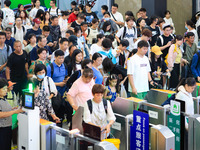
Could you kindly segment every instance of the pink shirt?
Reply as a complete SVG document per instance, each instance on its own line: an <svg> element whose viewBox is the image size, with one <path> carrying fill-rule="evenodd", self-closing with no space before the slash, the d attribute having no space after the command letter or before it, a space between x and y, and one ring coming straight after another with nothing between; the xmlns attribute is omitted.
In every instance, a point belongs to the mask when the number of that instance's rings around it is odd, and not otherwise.
<svg viewBox="0 0 200 150"><path fill-rule="evenodd" d="M82 77L81 77L75 81L72 86L69 90L68 94L73 97L73 99L76 105L79 106L83 106L84 103L88 100L93 98L92 92L92 88L95 83L93 79L88 83L84 83L82 79Z"/></svg>

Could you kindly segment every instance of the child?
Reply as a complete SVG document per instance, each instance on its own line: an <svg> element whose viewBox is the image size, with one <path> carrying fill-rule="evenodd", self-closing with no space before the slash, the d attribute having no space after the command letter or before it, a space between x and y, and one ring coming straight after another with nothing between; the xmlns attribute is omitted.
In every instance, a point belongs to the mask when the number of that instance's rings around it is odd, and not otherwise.
<svg viewBox="0 0 200 150"><path fill-rule="evenodd" d="M165 17L163 18L165 22L165 23L170 24L173 28L173 35L175 33L175 29L173 21L171 17L171 12L168 10L166 10L165 13Z"/></svg>
<svg viewBox="0 0 200 150"><path fill-rule="evenodd" d="M32 33L28 36L28 44L24 49L27 53L28 55L32 49L36 46L36 35Z"/></svg>
<svg viewBox="0 0 200 150"><path fill-rule="evenodd" d="M148 80L152 86L154 84L150 74L151 69L150 66L148 58L144 55L147 53L149 44L145 41L143 40L138 43L138 50L136 54L129 58L127 66L127 71L129 82L129 92L130 92L132 97L134 97L142 99L144 98L149 90L149 85Z"/></svg>
<svg viewBox="0 0 200 150"><path fill-rule="evenodd" d="M9 104L13 107L16 107L18 104L16 95L14 91L13 90L13 85L17 83L14 83L10 81L8 81L7 97L7 100Z"/></svg>
<svg viewBox="0 0 200 150"><path fill-rule="evenodd" d="M107 99L108 99L112 104L119 95L119 80L117 75L113 74L109 77L108 78L106 82L106 86L104 94L104 98Z"/></svg>

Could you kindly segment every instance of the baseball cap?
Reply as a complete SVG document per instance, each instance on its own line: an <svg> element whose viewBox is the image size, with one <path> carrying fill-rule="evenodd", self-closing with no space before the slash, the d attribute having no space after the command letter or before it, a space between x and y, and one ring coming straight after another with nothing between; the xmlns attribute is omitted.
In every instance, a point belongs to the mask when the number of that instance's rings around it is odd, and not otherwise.
<svg viewBox="0 0 200 150"><path fill-rule="evenodd" d="M77 43L77 37L75 35L71 35L71 37L70 35L68 39L70 43L71 42L72 42L74 46L75 45L79 45Z"/></svg>
<svg viewBox="0 0 200 150"><path fill-rule="evenodd" d="M164 23L162 26L162 28L163 30L168 27L171 27L171 25L167 23Z"/></svg>
<svg viewBox="0 0 200 150"><path fill-rule="evenodd" d="M16 85L16 83L9 81L8 82L8 88L14 85L15 83Z"/></svg>
<svg viewBox="0 0 200 150"><path fill-rule="evenodd" d="M159 46L153 46L151 50L151 52L156 53L154 54L159 55L163 54L161 51L161 50Z"/></svg>
<svg viewBox="0 0 200 150"><path fill-rule="evenodd" d="M35 18L34 20L33 18L33 22L38 24L42 23L41 22L39 18Z"/></svg>

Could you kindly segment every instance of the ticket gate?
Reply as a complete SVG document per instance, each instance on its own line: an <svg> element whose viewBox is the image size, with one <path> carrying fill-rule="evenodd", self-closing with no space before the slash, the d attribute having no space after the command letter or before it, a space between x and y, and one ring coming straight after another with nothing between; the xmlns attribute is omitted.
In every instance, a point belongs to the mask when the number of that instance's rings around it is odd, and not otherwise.
<svg viewBox="0 0 200 150"><path fill-rule="evenodd" d="M199 131L200 125L200 115L195 114L195 115L190 116L189 119L188 137L188 150L199 150L200 148L200 141L199 143L200 135L200 129Z"/></svg>
<svg viewBox="0 0 200 150"><path fill-rule="evenodd" d="M162 125L156 125L151 128L151 149L154 150L174 150L175 148L175 136L173 132L167 127Z"/></svg>

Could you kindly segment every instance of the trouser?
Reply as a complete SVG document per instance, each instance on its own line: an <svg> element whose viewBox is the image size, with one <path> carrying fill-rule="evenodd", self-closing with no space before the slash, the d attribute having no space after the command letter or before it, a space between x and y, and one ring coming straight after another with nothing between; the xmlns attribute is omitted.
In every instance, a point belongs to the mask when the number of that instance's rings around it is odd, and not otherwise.
<svg viewBox="0 0 200 150"><path fill-rule="evenodd" d="M0 127L0 149L3 150L11 150L11 146L12 132L11 126L9 127Z"/></svg>
<svg viewBox="0 0 200 150"><path fill-rule="evenodd" d="M193 77L193 74L192 74L190 65L186 65L182 67L181 72L181 78Z"/></svg>
<svg viewBox="0 0 200 150"><path fill-rule="evenodd" d="M13 90L16 94L17 95L18 93L20 97L22 94L22 90L27 88L27 80L25 77L23 80L19 81L13 81L11 82L16 82L16 83L13 88Z"/></svg>
<svg viewBox="0 0 200 150"><path fill-rule="evenodd" d="M145 92L137 93L137 95L131 92L130 95L131 93L131 97L139 98L140 99L144 99L147 94L147 92Z"/></svg>
<svg viewBox="0 0 200 150"><path fill-rule="evenodd" d="M171 73L170 82L168 83L170 83L169 87L172 88L176 88L177 87L179 83L180 71L180 64L174 64L174 65L173 69Z"/></svg>

